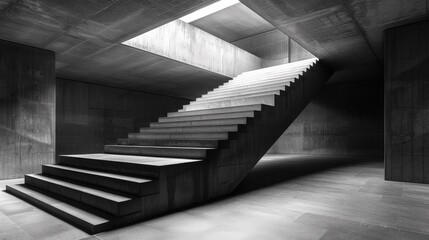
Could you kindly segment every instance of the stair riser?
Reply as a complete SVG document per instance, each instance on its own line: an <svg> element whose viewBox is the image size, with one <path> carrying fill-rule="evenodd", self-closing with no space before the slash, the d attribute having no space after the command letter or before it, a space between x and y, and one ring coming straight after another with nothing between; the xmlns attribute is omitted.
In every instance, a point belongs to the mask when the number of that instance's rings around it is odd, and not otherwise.
<svg viewBox="0 0 429 240"><path fill-rule="evenodd" d="M271 106L274 106L274 101L275 95L268 95L270 96L266 96L247 98L243 99L231 100L226 100L214 102L197 104L189 105L184 107L185 110L198 110L202 109L219 108L224 107L239 106L255 104L263 104Z"/></svg>
<svg viewBox="0 0 429 240"><path fill-rule="evenodd" d="M221 144L220 145L218 141L196 140L152 140L132 139L118 139L117 144L120 145L131 145L152 146L160 146L181 147L196 147L215 148L224 147L228 145L226 144Z"/></svg>
<svg viewBox="0 0 429 240"><path fill-rule="evenodd" d="M168 113L168 117L190 116L199 115L213 114L220 113L238 112L251 111L261 111L262 106L260 105L252 105L248 106L242 106L230 108L223 108L207 110L193 111L178 112Z"/></svg>
<svg viewBox="0 0 429 240"><path fill-rule="evenodd" d="M205 127L201 127L173 128L144 128L140 129L140 133L200 133L202 132L206 133L221 132L236 132L238 131L238 127L237 125L235 126L221 126Z"/></svg>
<svg viewBox="0 0 429 240"><path fill-rule="evenodd" d="M69 198L73 200L99 209L109 213L115 216L122 216L134 213L140 211L141 205L137 199L126 202L120 203L113 202L98 196L93 195L82 192L62 186L58 185L35 178L25 176L25 183L27 184L64 197Z"/></svg>
<svg viewBox="0 0 429 240"><path fill-rule="evenodd" d="M240 119L228 119L212 120L196 121L182 122L162 123L151 123L150 126L153 127L179 127L200 126L204 126L223 125L242 124L246 124L247 122L246 118L242 118Z"/></svg>
<svg viewBox="0 0 429 240"><path fill-rule="evenodd" d="M105 153L114 154L140 155L142 156L165 157L184 158L205 159L207 150L191 149L175 149L153 148L143 148L127 146L120 147L110 146L106 145L104 151Z"/></svg>
<svg viewBox="0 0 429 240"><path fill-rule="evenodd" d="M207 96L205 96L193 102L201 102L212 101L222 99L246 98L247 97L258 96L262 94L263 93L269 93L279 95L280 91L285 91L285 87L283 86L284 87L279 87L276 89L274 89L266 91L258 91L256 90L252 92L243 92L239 90L231 92L227 94L218 94L214 96L213 95Z"/></svg>
<svg viewBox="0 0 429 240"><path fill-rule="evenodd" d="M115 179L101 176L87 174L53 167L43 165L42 170L43 174L45 174L62 178L69 179L77 181L84 183L102 187L110 189L140 196L148 195L153 194L158 192L158 184L155 180L151 182L142 184L133 182L125 181L119 179Z"/></svg>
<svg viewBox="0 0 429 240"><path fill-rule="evenodd" d="M280 84L282 85L277 84L267 87L263 87L243 88L237 89L213 92L206 94L201 97L197 98L196 101L201 100L214 98L228 96L232 96L250 94L264 92L280 90L284 91L289 83L287 84Z"/></svg>
<svg viewBox="0 0 429 240"><path fill-rule="evenodd" d="M150 139L154 140L179 139L194 139L192 140L201 139L222 140L227 140L228 138L228 133L192 133L184 134L186 133L180 134L154 134L130 133L129 135L128 133L128 138L133 139Z"/></svg>
<svg viewBox="0 0 429 240"><path fill-rule="evenodd" d="M109 172L126 175L132 175L157 179L160 177L160 168L156 167L130 163L124 162L118 162L98 160L73 157L60 156L58 160L59 164L67 166L78 167L100 171L104 171Z"/></svg>
<svg viewBox="0 0 429 240"><path fill-rule="evenodd" d="M253 117L255 112L251 111L253 112L248 112L228 113L223 113L204 115L191 116L175 117L170 117L164 118L166 117L159 118L159 122L177 122L188 121L209 120L221 119L236 118L240 118Z"/></svg>
<svg viewBox="0 0 429 240"><path fill-rule="evenodd" d="M58 208L32 197L13 188L6 185L6 191L26 201L40 209L41 209L69 223L71 223L75 226L91 234L94 234L99 232L104 231L110 228L109 222L95 226L76 217L72 215L62 211Z"/></svg>

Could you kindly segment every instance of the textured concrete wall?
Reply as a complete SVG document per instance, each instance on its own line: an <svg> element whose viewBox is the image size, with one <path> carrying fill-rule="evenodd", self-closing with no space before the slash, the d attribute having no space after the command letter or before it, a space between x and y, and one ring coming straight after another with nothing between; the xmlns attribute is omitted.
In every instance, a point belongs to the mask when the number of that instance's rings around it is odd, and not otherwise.
<svg viewBox="0 0 429 240"><path fill-rule="evenodd" d="M429 21L426 21L389 29L385 33L385 175L387 180L391 180L424 183L429 183Z"/></svg>
<svg viewBox="0 0 429 240"><path fill-rule="evenodd" d="M262 68L262 60L259 58L225 41L195 27L180 20L176 20L125 42L124 44L146 51L182 62L226 76L232 77L246 71Z"/></svg>
<svg viewBox="0 0 429 240"><path fill-rule="evenodd" d="M146 126L152 121L156 121L159 116L165 116L167 112L175 111L188 102L188 100L183 99L117 88L61 79L57 79L57 154L69 154L102 152L105 144L110 144L115 143L117 138L126 138L128 133L138 131L139 127Z"/></svg>
<svg viewBox="0 0 429 240"><path fill-rule="evenodd" d="M17 178L27 173L40 172L42 163L53 163L55 146L55 54L52 52L0 40L0 179Z"/></svg>
<svg viewBox="0 0 429 240"><path fill-rule="evenodd" d="M303 60L305 59L314 58L312 54L302 47L279 30L276 29L243 39L231 43L238 47L243 49L263 59L262 61L263 67L275 66L276 65Z"/></svg>
<svg viewBox="0 0 429 240"><path fill-rule="evenodd" d="M335 155L360 156L372 156L381 157L383 154L383 98L382 79L377 79L359 82L345 82L325 85L324 89L317 95L271 148L269 153L308 154Z"/></svg>

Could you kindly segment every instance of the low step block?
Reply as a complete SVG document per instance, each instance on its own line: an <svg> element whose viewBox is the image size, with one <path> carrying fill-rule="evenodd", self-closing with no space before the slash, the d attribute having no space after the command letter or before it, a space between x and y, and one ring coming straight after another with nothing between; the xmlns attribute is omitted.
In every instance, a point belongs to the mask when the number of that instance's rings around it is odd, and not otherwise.
<svg viewBox="0 0 429 240"><path fill-rule="evenodd" d="M178 158L149 157L145 156L121 155L113 154L79 154L75 155L60 155L58 161L60 165L78 167L100 171L110 172L123 175L130 175L146 177L158 179L161 181L160 177L162 176L163 171L167 171L172 168L176 168L179 166L187 167L200 166L201 160L194 159Z"/></svg>
<svg viewBox="0 0 429 240"><path fill-rule="evenodd" d="M158 181L154 179L148 179L140 178L129 176L110 173L65 166L59 165L46 164L42 166L42 174L54 176L60 178L69 179L92 185L94 185L126 193L135 195L140 196L150 195L158 192L159 188Z"/></svg>
<svg viewBox="0 0 429 240"><path fill-rule="evenodd" d="M115 216L122 216L138 212L141 210L141 202L139 198L135 197L121 195L97 189L58 179L43 175L35 174L27 174L25 177L25 183L30 185L73 200L99 209L109 213Z"/></svg>
<svg viewBox="0 0 429 240"><path fill-rule="evenodd" d="M40 189L36 189L28 185L22 184L17 185L6 185L6 191L34 205L39 208L72 224L91 234L93 234L107 230L112 227L110 221L110 217L105 214L99 213L100 214L95 214L90 211L89 212L87 207L76 203L72 205L66 199L58 197L54 197L49 193Z"/></svg>

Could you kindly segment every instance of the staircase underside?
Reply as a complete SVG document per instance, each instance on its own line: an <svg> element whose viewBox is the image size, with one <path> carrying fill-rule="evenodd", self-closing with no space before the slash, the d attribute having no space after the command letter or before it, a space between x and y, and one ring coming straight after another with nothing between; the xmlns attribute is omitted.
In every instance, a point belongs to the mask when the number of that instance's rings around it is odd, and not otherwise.
<svg viewBox="0 0 429 240"><path fill-rule="evenodd" d="M119 139L115 145L106 145L104 154L63 155L59 157L58 163L54 165L43 165L42 174L29 174L25 176L25 184L7 186L7 191L77 226L90 233L95 233L118 227L225 195L231 192L250 171L298 115L330 76L332 72L315 59L303 61L244 73L185 106L181 110L171 113L146 127L142 127L138 133L130 133L127 139Z"/></svg>

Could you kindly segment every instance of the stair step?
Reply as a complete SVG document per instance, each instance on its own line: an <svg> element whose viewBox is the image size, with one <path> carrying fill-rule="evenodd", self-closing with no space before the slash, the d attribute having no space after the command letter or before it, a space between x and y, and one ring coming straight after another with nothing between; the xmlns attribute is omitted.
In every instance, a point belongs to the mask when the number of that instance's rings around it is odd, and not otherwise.
<svg viewBox="0 0 429 240"><path fill-rule="evenodd" d="M70 202L58 196L55 196L45 191L23 184L16 185L6 185L6 191L34 205L39 208L72 224L92 234L107 230L110 226L110 217L103 214L94 214L93 211L89 211L88 207L80 205L77 203L70 204Z"/></svg>
<svg viewBox="0 0 429 240"><path fill-rule="evenodd" d="M140 178L110 173L89 170L59 165L46 164L42 166L42 170L43 174L49 175L61 178L70 179L77 181L110 189L123 192L130 194L141 196L153 194L159 191L158 180Z"/></svg>
<svg viewBox="0 0 429 240"><path fill-rule="evenodd" d="M236 125L218 125L216 126L201 126L183 127L161 128L142 128L140 129L140 133L197 133L206 132L204 133L213 132L237 132L240 126Z"/></svg>
<svg viewBox="0 0 429 240"><path fill-rule="evenodd" d="M237 79L241 79L256 76L268 76L283 74L288 74L295 73L299 71L306 71L308 68L308 66L298 66L300 67L296 67L288 69L279 69L276 71L258 72L245 72L236 77Z"/></svg>
<svg viewBox="0 0 429 240"><path fill-rule="evenodd" d="M267 80L282 78L287 77L292 77L303 73L307 71L307 68L301 68L303 69L298 69L293 71L289 71L274 73L255 74L253 75L244 75L233 79L224 84L225 85L236 82L255 82Z"/></svg>
<svg viewBox="0 0 429 240"><path fill-rule="evenodd" d="M317 59L315 58L311 59L308 59L300 61L293 62L291 63L287 63L279 65L262 68L245 72L243 73L253 74L251 73L268 72L273 72L281 70L294 68L299 67L308 66L313 64Z"/></svg>
<svg viewBox="0 0 429 240"><path fill-rule="evenodd" d="M182 108L186 110L186 111L191 110L199 110L215 108L226 107L239 106L257 104L263 104L267 105L274 106L275 102L275 96L277 95L271 94L268 95L265 95L245 98L231 99L222 100L210 102L199 103L195 103L191 105L187 105Z"/></svg>
<svg viewBox="0 0 429 240"><path fill-rule="evenodd" d="M255 93L242 95L238 95L238 94L232 97L230 96L223 96L212 98L204 99L200 99L196 101L192 101L187 105L201 104L206 103L217 102L226 100L231 101L240 100L244 100L250 98L261 97L269 95L277 95L277 96L281 95L284 91L278 90L274 91L272 91L259 93Z"/></svg>
<svg viewBox="0 0 429 240"><path fill-rule="evenodd" d="M270 67L258 69L242 73L243 74L253 74L257 73L270 72L287 69L302 66L306 66L310 67L311 66L316 62L317 62L317 58L311 58L313 59L308 59L280 65L278 65Z"/></svg>
<svg viewBox="0 0 429 240"><path fill-rule="evenodd" d="M239 118L254 117L255 113L254 111L241 111L243 112L238 112L220 113L208 114L200 115L188 116L168 117L163 117L159 118L159 122L179 122L186 121L207 120L223 119L234 118Z"/></svg>
<svg viewBox="0 0 429 240"><path fill-rule="evenodd" d="M229 136L229 132L212 132L210 133L130 133L128 134L128 138L133 139L152 139L156 140L161 139L167 140L165 139L197 139L218 140L227 140ZM210 120L213 121L217 121L215 120Z"/></svg>
<svg viewBox="0 0 429 240"><path fill-rule="evenodd" d="M271 79L264 79L260 81L252 82L244 82L246 81L238 82L232 82L229 84L221 86L220 87L213 90L214 91L218 91L223 90L221 91L227 90L231 90L244 87L255 88L264 86L267 84L274 84L285 85L290 82L294 82L295 80L296 79L300 77L300 73L292 76L284 76Z"/></svg>
<svg viewBox="0 0 429 240"><path fill-rule="evenodd" d="M222 90L210 92L196 99L197 101L200 99L204 99L221 96L230 96L238 94L242 95L243 94L248 94L253 93L270 91L277 90L283 90L283 91L291 84L288 82L285 84L271 84L267 86L251 87L247 86L237 89Z"/></svg>
<svg viewBox="0 0 429 240"><path fill-rule="evenodd" d="M205 148L183 147L175 147L153 146L140 146L118 145L106 145L104 149L105 153L112 154L117 154L140 155L145 156L168 157L190 158L199 159L205 159L208 150L212 150L214 148Z"/></svg>
<svg viewBox="0 0 429 240"><path fill-rule="evenodd" d="M88 187L78 184L44 175L34 174L27 174L25 177L25 183L30 185L53 193L82 203L99 209L109 213L115 216L122 216L135 213L141 210L141 200L138 198L133 198L130 196L126 196L97 189Z"/></svg>
<svg viewBox="0 0 429 240"><path fill-rule="evenodd" d="M231 107L217 108L205 110L185 111L180 111L176 112L168 113L168 117L188 116L199 115L209 114L220 113L238 112L245 111L261 111L263 105L259 104L254 104L256 105L239 106Z"/></svg>
<svg viewBox="0 0 429 240"><path fill-rule="evenodd" d="M101 171L112 172L118 174L133 175L159 179L162 172L181 165L192 166L197 164L201 164L201 160L180 158L172 158L152 157L128 155L106 154L80 154L76 155L61 155L58 160L59 164L68 166L79 167Z"/></svg>
<svg viewBox="0 0 429 240"><path fill-rule="evenodd" d="M224 141L212 140L158 140L136 139L118 139L117 144L120 145L129 145L152 146L160 146L183 147L198 147L213 148L224 147L228 145L225 143L221 144L219 143Z"/></svg>
<svg viewBox="0 0 429 240"><path fill-rule="evenodd" d="M282 85L284 86L278 86L274 88L267 89L263 89L257 90L259 89L250 90L242 89L238 89L234 91L228 91L205 95L203 97L196 99L195 103L196 102L203 101L220 99L227 98L234 98L245 97L259 94L264 93L272 92L285 91L286 90L286 86Z"/></svg>
<svg viewBox="0 0 429 240"><path fill-rule="evenodd" d="M258 83L248 84L242 84L238 86L232 86L234 85L228 86L222 86L218 88L216 88L204 95L224 92L242 90L247 90L260 89L273 87L280 86L288 86L292 83L295 82L296 78L280 78L282 79L278 79L270 81L266 81Z"/></svg>
<svg viewBox="0 0 429 240"><path fill-rule="evenodd" d="M172 122L160 123L158 122L154 123L150 123L150 127L177 127L198 126L204 126L225 125L230 125L241 124L243 125L248 123L249 122L249 118L232 118L230 119L226 119L206 120L191 121L177 122Z"/></svg>

